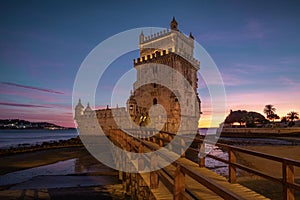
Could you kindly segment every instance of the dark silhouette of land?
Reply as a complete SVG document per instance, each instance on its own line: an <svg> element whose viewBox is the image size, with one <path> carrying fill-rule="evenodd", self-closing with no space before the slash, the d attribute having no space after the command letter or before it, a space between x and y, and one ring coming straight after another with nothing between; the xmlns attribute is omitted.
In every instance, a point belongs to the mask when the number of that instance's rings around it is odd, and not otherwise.
<svg viewBox="0 0 300 200"><path fill-rule="evenodd" d="M50 123L46 122L32 122L24 120L16 119L1 119L0 122L0 129L45 129L49 130L66 129L73 129L71 128L65 127Z"/></svg>

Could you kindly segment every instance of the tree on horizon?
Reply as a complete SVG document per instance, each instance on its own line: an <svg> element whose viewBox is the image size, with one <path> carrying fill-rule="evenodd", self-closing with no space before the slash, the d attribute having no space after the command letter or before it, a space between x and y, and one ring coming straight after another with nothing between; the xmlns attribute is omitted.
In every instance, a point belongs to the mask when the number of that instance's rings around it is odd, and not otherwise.
<svg viewBox="0 0 300 200"><path fill-rule="evenodd" d="M275 115L276 109L274 106L275 105L268 104L266 106L265 104L264 112L269 120L273 121L273 123L275 119L279 119L279 117L276 113Z"/></svg>
<svg viewBox="0 0 300 200"><path fill-rule="evenodd" d="M292 111L288 113L287 114L287 119L291 120L290 121L289 126L293 126L295 124L294 121L295 119L299 119L299 113L295 112L296 111Z"/></svg>
<svg viewBox="0 0 300 200"><path fill-rule="evenodd" d="M227 124L232 124L236 122L237 122L240 124L240 128L244 122L246 126L247 127L256 127L257 124L265 123L267 121L264 116L259 113L251 111L241 110L233 111L231 110L230 114L227 116L224 122Z"/></svg>
<svg viewBox="0 0 300 200"><path fill-rule="evenodd" d="M281 123L287 124L288 118L287 116L283 116L281 119Z"/></svg>

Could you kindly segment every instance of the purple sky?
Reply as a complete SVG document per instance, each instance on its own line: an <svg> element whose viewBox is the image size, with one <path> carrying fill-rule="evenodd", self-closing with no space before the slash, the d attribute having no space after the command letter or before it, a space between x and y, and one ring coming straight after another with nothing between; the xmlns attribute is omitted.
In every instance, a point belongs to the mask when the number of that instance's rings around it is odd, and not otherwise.
<svg viewBox="0 0 300 200"><path fill-rule="evenodd" d="M178 3L163 1L126 1L102 3L98 1L2 1L0 9L0 65L1 69L0 80L0 107L1 111L0 118L18 118L36 121L46 121L67 126L75 126L72 117L72 88L77 71L87 54L100 42L113 35L132 28L153 26L168 28L172 16L176 17L181 31L187 34L191 31L196 39L208 52L216 63L223 76L227 97L227 113L231 109L244 109L262 112L265 104L274 104L277 109L277 113L281 116L292 110L300 112L300 93L299 89L300 59L300 3L293 1L278 2L269 1L182 1ZM115 79L133 67L132 59L138 57L138 53L134 52L112 63L110 74L114 74L114 78L108 77L103 79L99 87L102 91L113 86ZM202 103L203 116L201 126L209 126L210 109L210 98L204 83L199 79L199 92ZM96 100L98 106L102 107L109 103L109 98L103 97ZM211 126L217 126L220 121L214 121Z"/></svg>

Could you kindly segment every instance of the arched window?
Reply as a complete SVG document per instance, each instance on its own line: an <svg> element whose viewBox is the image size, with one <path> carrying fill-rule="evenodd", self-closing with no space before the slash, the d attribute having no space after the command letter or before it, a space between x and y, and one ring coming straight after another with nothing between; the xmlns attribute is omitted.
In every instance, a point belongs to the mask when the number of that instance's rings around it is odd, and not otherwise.
<svg viewBox="0 0 300 200"><path fill-rule="evenodd" d="M157 103L157 99L155 97L153 100L153 105L156 105Z"/></svg>
<svg viewBox="0 0 300 200"><path fill-rule="evenodd" d="M178 98L175 98L175 102L178 102Z"/></svg>

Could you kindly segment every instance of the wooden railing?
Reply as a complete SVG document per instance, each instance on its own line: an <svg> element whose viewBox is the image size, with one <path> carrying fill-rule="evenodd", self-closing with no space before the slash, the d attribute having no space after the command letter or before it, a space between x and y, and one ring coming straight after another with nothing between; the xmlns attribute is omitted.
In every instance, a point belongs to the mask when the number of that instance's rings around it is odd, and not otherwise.
<svg viewBox="0 0 300 200"><path fill-rule="evenodd" d="M204 157L200 158L199 165L200 167L204 167L203 163L205 163L205 158L208 157L227 164L230 166L228 167L229 173L229 183L236 183L236 170L239 169L243 170L269 180L275 183L281 184L283 186L284 198L287 199L294 199L294 189L299 190L300 192L300 184L295 184L295 177L294 172L295 167L300 167L300 162L287 158L283 158L276 156L259 152L238 147L219 143L214 144L214 143L207 141L202 140L204 139L195 139L196 142L203 144L210 144L222 148L223 150L227 150L228 154L228 160L226 160L210 154L208 154ZM243 165L236 162L236 152L238 152L257 157L262 158L280 163L282 167L282 178L279 178L269 175L265 172L260 171L252 168L248 166ZM200 151L197 149L191 149L197 152Z"/></svg>
<svg viewBox="0 0 300 200"><path fill-rule="evenodd" d="M203 139L187 137L188 136L177 136L181 139L172 145L170 143L175 136L175 134L161 131L157 132L154 130L126 130L136 137L133 137L120 130L112 130L110 136L111 139L115 141L123 147L126 146L128 151L133 151L141 153L144 152L145 147L153 151L160 149L148 143L150 142L154 143L161 148L168 143L171 151L175 144L176 149L181 149L179 153L184 157L185 145L185 140L193 140L194 143L198 143L203 148L188 148L192 151L203 156L201 156L197 165L201 168L205 166L205 158L208 157L224 163L228 165L228 172L229 176L228 181L231 183L235 183L237 178L237 169L243 170L282 185L283 189L284 199L292 200L295 199L294 190L300 190L300 184L295 183L294 167L300 167L300 162L290 159L280 157L259 152L238 147L219 143L214 143ZM174 199L185 197L188 199L192 198L185 187L185 173L220 196L227 199L242 199L244 198L232 192L213 182L199 173L192 167L176 161L171 164L176 167L176 171L173 177L164 170L150 172L150 176L151 188L157 188L158 184L158 176L160 176L162 180L166 181L171 188L174 195ZM281 163L282 169L282 178L278 178L253 168L237 163L236 154L238 152L249 155L274 161ZM204 149L205 143L219 147L228 152L228 159L224 159L210 154L205 155ZM159 165L155 159L156 158L149 158L148 161L152 165ZM166 155L162 155L166 160L171 159ZM138 145L134 142L135 140Z"/></svg>

